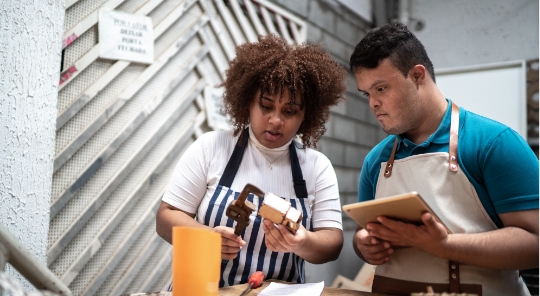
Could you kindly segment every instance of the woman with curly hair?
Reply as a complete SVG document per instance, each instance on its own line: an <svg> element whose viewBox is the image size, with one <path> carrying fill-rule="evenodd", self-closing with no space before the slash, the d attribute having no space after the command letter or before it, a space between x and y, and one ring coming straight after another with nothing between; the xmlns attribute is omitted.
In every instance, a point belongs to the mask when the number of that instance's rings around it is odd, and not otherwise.
<svg viewBox="0 0 540 296"><path fill-rule="evenodd" d="M329 116L329 108L344 99L346 71L318 46L309 44L290 45L275 35L260 36L258 42L242 44L236 48L236 56L229 64L224 83L224 108L234 127L234 131L213 131L200 136L182 156L171 178L156 217L157 233L171 244L173 227L178 225L209 228L222 236L222 259L220 287L245 283L254 271L263 271L265 278L301 283L305 282L304 260L317 265L338 259L343 242L340 202L336 175L328 158L313 148L326 130L324 125ZM249 224L240 236L234 235L233 222L223 211L248 182L263 190L284 198L303 214L302 222L296 234L292 234L282 225L276 226L270 221L260 217L257 210L251 214ZM258 209L263 199L251 194L248 198ZM298 135L302 143L294 138Z"/></svg>

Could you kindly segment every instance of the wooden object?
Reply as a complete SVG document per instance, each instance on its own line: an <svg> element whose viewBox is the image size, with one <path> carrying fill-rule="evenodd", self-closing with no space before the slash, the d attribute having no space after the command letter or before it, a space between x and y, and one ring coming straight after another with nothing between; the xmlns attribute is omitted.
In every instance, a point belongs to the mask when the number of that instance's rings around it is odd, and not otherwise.
<svg viewBox="0 0 540 296"><path fill-rule="evenodd" d="M371 292L371 289L375 273L376 266L366 263L364 263L355 278L351 280L339 274L337 275L332 284L331 287L336 288L348 289L369 292Z"/></svg>
<svg viewBox="0 0 540 296"><path fill-rule="evenodd" d="M289 202L271 193L265 194L265 196L262 204L259 211L259 215L264 218L269 220L276 224L281 224L285 226L291 233L295 234L298 229L298 224L302 219L302 214L298 210L291 206Z"/></svg>

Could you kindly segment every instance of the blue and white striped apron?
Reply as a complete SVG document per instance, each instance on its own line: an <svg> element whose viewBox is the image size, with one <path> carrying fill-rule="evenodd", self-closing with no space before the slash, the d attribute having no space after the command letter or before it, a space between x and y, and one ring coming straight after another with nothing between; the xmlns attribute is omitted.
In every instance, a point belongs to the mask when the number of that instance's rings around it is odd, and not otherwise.
<svg viewBox="0 0 540 296"><path fill-rule="evenodd" d="M273 252L267 249L264 240L264 233L261 228L262 218L257 215L263 199L249 193L247 199L255 205L257 209L250 215L250 222L241 235L248 245L244 246L234 260L222 260L220 286L221 287L246 283L250 275L256 271L263 271L266 279L278 279L290 282L305 283L305 276L304 259L292 253ZM221 177L217 187L209 202L208 207L204 215L198 215L197 220L201 223L211 227L222 225L233 227L235 222L226 216L225 210L231 201L238 198L239 193L230 189L239 167L249 138L249 133L247 128L240 137ZM302 211L302 224L308 231L312 230L311 215L306 184L302 174L293 140L289 147L294 190L297 197L283 197L292 204L290 205Z"/></svg>

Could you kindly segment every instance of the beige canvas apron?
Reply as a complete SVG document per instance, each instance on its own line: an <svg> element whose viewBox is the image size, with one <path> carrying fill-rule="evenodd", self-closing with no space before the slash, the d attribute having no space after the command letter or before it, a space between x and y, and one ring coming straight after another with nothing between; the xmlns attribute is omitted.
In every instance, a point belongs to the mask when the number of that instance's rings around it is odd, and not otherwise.
<svg viewBox="0 0 540 296"><path fill-rule="evenodd" d="M461 169L457 161L457 134L459 123L459 109L452 103L452 121L449 153L433 153L417 155L394 161L397 139L388 162L382 163L376 190L376 199L413 191L417 191L445 224L452 233L478 233L497 229L496 225L487 214L473 186ZM431 285L438 292L463 292L487 295L530 295L517 271L491 269L450 262L446 259L436 257L416 248L409 247L395 249L388 263L378 266L373 286L373 292L408 295L412 292L426 292L426 286Z"/></svg>

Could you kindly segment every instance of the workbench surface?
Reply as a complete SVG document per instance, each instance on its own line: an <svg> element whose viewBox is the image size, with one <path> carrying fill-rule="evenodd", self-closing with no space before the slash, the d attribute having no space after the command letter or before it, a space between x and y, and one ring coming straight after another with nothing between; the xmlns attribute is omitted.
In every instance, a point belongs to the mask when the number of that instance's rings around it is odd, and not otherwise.
<svg viewBox="0 0 540 296"><path fill-rule="evenodd" d="M325 287L321 296L388 296L387 294L383 294L344 289ZM248 284L244 284L226 287L219 289L219 296L238 296L246 289ZM251 296L255 296L266 287L270 284L271 281L264 281L262 286L256 289L249 291L251 292L246 295ZM279 280L275 282L280 282Z"/></svg>
<svg viewBox="0 0 540 296"><path fill-rule="evenodd" d="M387 294L374 293L343 289L335 288L324 287L324 289L321 296L391 296ZM247 287L248 283L239 285L226 287L219 289L219 296L237 296L241 294ZM172 296L172 292L162 291L160 292L147 292L127 294L121 296ZM256 296L266 287L272 282L276 282L284 284L288 284L286 282L275 280L267 280L263 282L262 286L256 289L250 291L246 296Z"/></svg>
<svg viewBox="0 0 540 296"><path fill-rule="evenodd" d="M344 289L325 287L321 296L388 296L387 294L383 294L359 291ZM246 289L248 284L244 284L226 287L219 289L219 296L238 296ZM172 292L167 292L164 291L160 292L154 292L138 293L122 295L123 296L172 296ZM255 296L273 281L264 281L262 286L256 289L250 291L246 296ZM276 281L277 282L285 283L286 282Z"/></svg>
<svg viewBox="0 0 540 296"><path fill-rule="evenodd" d="M385 294L374 293L343 289L325 287L321 295L322 296L390 296ZM246 289L248 284L244 284L235 286L225 287L219 289L219 296L237 296L241 294ZM127 294L121 296L172 296L172 292L160 291L162 292L148 292ZM266 287L273 281L283 283L287 283L279 281L272 280L270 281L264 281L261 287L250 291L246 296L256 296Z"/></svg>

